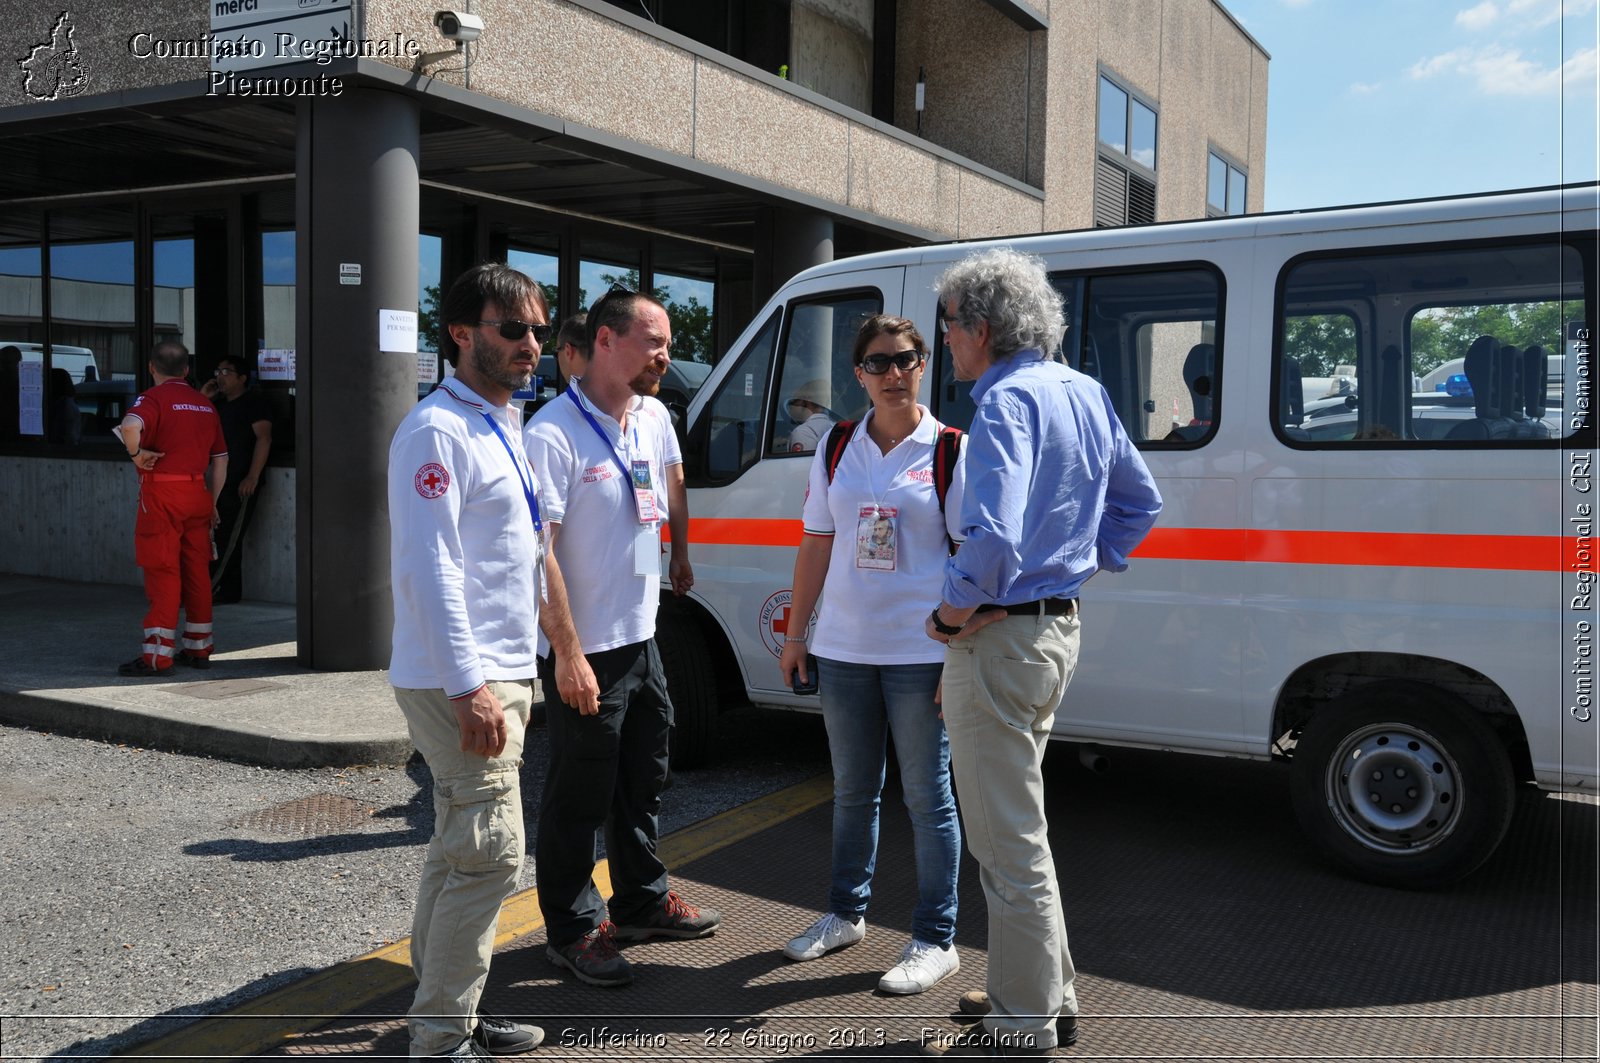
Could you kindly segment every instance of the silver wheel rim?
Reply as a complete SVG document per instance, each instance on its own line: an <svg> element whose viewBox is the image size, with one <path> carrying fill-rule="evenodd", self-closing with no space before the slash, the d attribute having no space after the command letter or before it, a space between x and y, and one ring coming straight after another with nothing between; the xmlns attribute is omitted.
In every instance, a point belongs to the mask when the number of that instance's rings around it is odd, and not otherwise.
<svg viewBox="0 0 1600 1063"><path fill-rule="evenodd" d="M1365 848L1387 854L1413 854L1439 845L1452 833L1461 815L1460 771L1439 741L1416 727L1389 722L1367 726L1344 737L1329 762L1325 782L1325 796L1339 826Z"/></svg>

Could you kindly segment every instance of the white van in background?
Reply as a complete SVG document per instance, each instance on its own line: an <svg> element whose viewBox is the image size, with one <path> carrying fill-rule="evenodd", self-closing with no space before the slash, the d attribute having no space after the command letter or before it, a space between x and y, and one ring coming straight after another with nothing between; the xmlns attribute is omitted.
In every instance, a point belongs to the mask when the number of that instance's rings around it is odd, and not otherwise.
<svg viewBox="0 0 1600 1063"><path fill-rule="evenodd" d="M75 385L101 379L93 351L88 348L54 343L51 350L53 367L67 369ZM0 340L0 349L9 346L17 347L21 351L23 363L44 361L43 346L38 343L22 341Z"/></svg>
<svg viewBox="0 0 1600 1063"><path fill-rule="evenodd" d="M1055 717L1054 736L1099 751L1125 746L1286 762L1292 805L1312 842L1358 876L1393 885L1436 886L1464 877L1494 852L1509 826L1517 784L1592 793L1600 779L1594 685L1593 394L1600 185L1043 235L902 249L817 266L791 279L758 314L690 403L684 446L695 588L682 600L663 585L658 639L677 716L674 756L687 763L714 750L717 708L736 700L815 711L816 701L783 688L776 665L784 636L811 624L788 610L810 453L791 453L786 399L801 385L824 388L841 417L860 417L863 403L849 361L859 322L879 312L909 317L935 347L920 398L946 424L970 424L970 387L955 384L932 285L944 268L973 251L1000 244L1042 257L1066 303L1065 358L1101 381L1158 482L1166 507L1126 573L1094 577L1082 590L1082 661ZM1327 436L1308 430L1306 378L1359 379L1359 401L1333 412L1348 423ZM1415 394L1416 381L1457 357L1476 397L1441 416L1438 396ZM1554 383L1546 379L1565 350L1576 351Z"/></svg>

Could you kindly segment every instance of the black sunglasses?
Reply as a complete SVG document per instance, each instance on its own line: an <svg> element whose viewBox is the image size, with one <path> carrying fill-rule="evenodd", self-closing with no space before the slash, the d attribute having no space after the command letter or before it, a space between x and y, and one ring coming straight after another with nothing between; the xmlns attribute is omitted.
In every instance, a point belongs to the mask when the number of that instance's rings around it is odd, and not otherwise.
<svg viewBox="0 0 1600 1063"><path fill-rule="evenodd" d="M537 343L542 345L549 341L554 331L554 326L547 324L535 324L513 319L505 320L479 320L476 324L497 327L500 337L510 341L519 341L531 331Z"/></svg>
<svg viewBox="0 0 1600 1063"><path fill-rule="evenodd" d="M911 371L923 362L923 355L915 350L904 350L893 354L877 353L865 356L859 365L867 374L878 375L886 374L891 366L902 371Z"/></svg>

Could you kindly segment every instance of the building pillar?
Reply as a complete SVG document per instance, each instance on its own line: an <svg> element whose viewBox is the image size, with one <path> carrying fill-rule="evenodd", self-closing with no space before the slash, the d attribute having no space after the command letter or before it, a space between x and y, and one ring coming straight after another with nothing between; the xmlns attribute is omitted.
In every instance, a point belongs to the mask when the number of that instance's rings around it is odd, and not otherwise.
<svg viewBox="0 0 1600 1063"><path fill-rule="evenodd" d="M757 276L754 304L757 308L794 275L812 266L830 262L834 260L834 223L831 216L814 211L788 207L773 207L765 225L759 225L755 251Z"/></svg>
<svg viewBox="0 0 1600 1063"><path fill-rule="evenodd" d="M354 88L341 96L306 99L298 111L296 182L296 494L298 659L304 666L335 671L384 669L389 663L394 613L390 589L386 454L395 428L418 399L415 356L379 351L380 310L417 311L418 281L420 112L415 102L400 94Z"/></svg>

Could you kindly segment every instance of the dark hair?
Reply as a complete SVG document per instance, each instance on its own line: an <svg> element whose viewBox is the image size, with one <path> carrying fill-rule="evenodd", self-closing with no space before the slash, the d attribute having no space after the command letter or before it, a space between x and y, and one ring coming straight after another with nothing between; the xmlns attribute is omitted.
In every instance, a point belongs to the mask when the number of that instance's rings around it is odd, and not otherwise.
<svg viewBox="0 0 1600 1063"><path fill-rule="evenodd" d="M223 363L228 363L233 367L237 375L249 379L254 379L254 368L250 360L242 356L228 355L223 355L217 359L219 367Z"/></svg>
<svg viewBox="0 0 1600 1063"><path fill-rule="evenodd" d="M601 327L607 327L619 335L626 335L637 316L640 304L653 305L665 311L663 304L649 294L634 291L618 284L614 285L594 303L588 312L585 324L587 341L586 353L592 355L594 343Z"/></svg>
<svg viewBox="0 0 1600 1063"><path fill-rule="evenodd" d="M587 357L589 350L589 339L586 327L587 312L579 311L565 319L561 324L554 345L555 349L568 345L573 346Z"/></svg>
<svg viewBox="0 0 1600 1063"><path fill-rule="evenodd" d="M861 366L866 349L874 339L882 335L904 335L912 341L914 348L922 358L927 358L927 344L913 322L908 319L889 315L880 314L869 317L861 326L855 340L852 356L854 366Z"/></svg>
<svg viewBox="0 0 1600 1063"><path fill-rule="evenodd" d="M451 324L474 324L480 319L485 305L492 302L506 313L515 313L531 299L535 302L542 317L548 320L549 311L548 300L541 286L525 274L502 262L486 262L468 269L453 282L440 307L439 332L439 349L452 364L456 363L460 351L448 332Z"/></svg>
<svg viewBox="0 0 1600 1063"><path fill-rule="evenodd" d="M163 375L173 377L185 377L189 369L189 352L185 345L178 341L169 339L158 342L154 347L150 359L153 366Z"/></svg>

